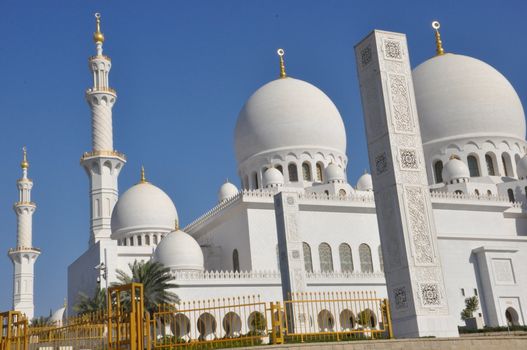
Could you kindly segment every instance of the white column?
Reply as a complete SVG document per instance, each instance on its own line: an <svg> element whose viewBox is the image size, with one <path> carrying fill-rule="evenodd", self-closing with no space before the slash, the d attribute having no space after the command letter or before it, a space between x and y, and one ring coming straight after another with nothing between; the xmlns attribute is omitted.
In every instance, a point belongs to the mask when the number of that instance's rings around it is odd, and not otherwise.
<svg viewBox="0 0 527 350"><path fill-rule="evenodd" d="M396 337L446 336L458 336L457 323L449 310L437 243L435 222L433 216L414 94L411 70L405 34L375 31L358 44L355 48L367 136L370 165L372 172L378 223L383 252L385 273L388 293L391 303L393 324Z"/></svg>
<svg viewBox="0 0 527 350"><path fill-rule="evenodd" d="M90 107L92 119L92 151L84 153L80 161L86 171L90 181L90 191L89 189L91 214L89 243L94 244L102 239L111 239L111 214L118 197L118 177L126 161L125 155L115 151L113 147L112 109L117 97L116 92L108 86L108 78L111 67L111 59L102 54L104 38L100 32L99 22L100 18L96 16L98 26L95 38L97 55L90 58L89 67L93 76L93 87L86 91L86 99Z"/></svg>
<svg viewBox="0 0 527 350"><path fill-rule="evenodd" d="M16 248L9 250L8 254L13 264L13 310L19 311L25 314L30 321L34 316L34 265L41 251L33 247L32 242L32 216L36 209L36 204L31 201L31 192L33 185L33 181L27 177L29 164L27 161L25 149L24 150L24 158L21 164L23 172L22 177L17 182L17 186L19 193L19 199L14 206L14 210L17 217L17 241Z"/></svg>

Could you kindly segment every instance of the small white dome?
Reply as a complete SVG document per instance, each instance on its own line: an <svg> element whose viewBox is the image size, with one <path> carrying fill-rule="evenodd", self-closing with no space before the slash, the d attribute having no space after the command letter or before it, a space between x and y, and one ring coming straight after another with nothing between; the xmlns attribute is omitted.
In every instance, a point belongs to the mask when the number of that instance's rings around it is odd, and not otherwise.
<svg viewBox="0 0 527 350"><path fill-rule="evenodd" d="M435 141L447 141L451 139L478 137L509 137L525 140L526 126L524 112L521 102L515 90L506 78L490 65L471 57L449 53L433 57L420 65L413 70L413 76L422 140L424 144Z"/></svg>
<svg viewBox="0 0 527 350"><path fill-rule="evenodd" d="M228 181L226 181L220 188L218 192L218 202L220 203L226 200L235 196L239 191L237 187Z"/></svg>
<svg viewBox="0 0 527 350"><path fill-rule="evenodd" d="M357 190L364 191L372 191L373 189L372 176L368 173L364 173L359 179L356 186L357 188Z"/></svg>
<svg viewBox="0 0 527 350"><path fill-rule="evenodd" d="M175 223L178 218L177 212L173 202L167 194L159 188L147 182L141 182L133 186L120 196L114 208L111 221L112 233L112 239L120 239L125 237L129 234L144 232L170 232L174 227Z"/></svg>
<svg viewBox="0 0 527 350"><path fill-rule="evenodd" d="M304 81L288 77L272 81L259 88L247 101L241 111L238 118L235 131L235 147L236 157L239 164L252 156L272 151L307 149L320 149L345 154L346 150L346 137L344 124L339 112L334 104L326 94L316 87Z"/></svg>
<svg viewBox="0 0 527 350"><path fill-rule="evenodd" d="M154 260L160 263L174 271L203 271L204 267L204 257L201 248L197 242L193 237L181 230L177 230L169 233L163 238L156 248L154 254Z"/></svg>
<svg viewBox="0 0 527 350"><path fill-rule="evenodd" d="M451 157L449 161L447 161L443 168L442 173L443 181L446 183L460 179L466 179L470 178L470 173L467 165L457 158Z"/></svg>
<svg viewBox="0 0 527 350"><path fill-rule="evenodd" d="M527 155L518 161L517 166L517 171L518 177L519 179L523 179L527 177Z"/></svg>
<svg viewBox="0 0 527 350"><path fill-rule="evenodd" d="M326 177L325 177L327 182L344 182L346 181L346 177L343 169L337 165L333 163L331 163L326 167L325 171Z"/></svg>
<svg viewBox="0 0 527 350"><path fill-rule="evenodd" d="M263 185L264 187L273 186L282 186L284 183L284 178L282 173L277 169L273 167L274 168L271 168L267 169L263 175Z"/></svg>
<svg viewBox="0 0 527 350"><path fill-rule="evenodd" d="M50 323L55 326L59 327L63 325L64 318L65 314L66 307L64 306L62 306L62 307L56 310L52 315L49 320Z"/></svg>

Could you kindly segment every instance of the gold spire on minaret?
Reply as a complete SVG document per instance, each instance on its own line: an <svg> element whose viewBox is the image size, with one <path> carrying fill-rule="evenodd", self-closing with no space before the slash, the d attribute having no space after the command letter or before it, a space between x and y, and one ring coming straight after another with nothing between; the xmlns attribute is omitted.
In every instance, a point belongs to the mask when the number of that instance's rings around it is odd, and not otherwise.
<svg viewBox="0 0 527 350"><path fill-rule="evenodd" d="M140 183L147 183L148 181L146 179L144 166L142 164L141 168Z"/></svg>
<svg viewBox="0 0 527 350"><path fill-rule="evenodd" d="M280 65L280 78L285 78L287 77L285 69L285 65L283 55L284 57L285 53L284 49L280 48L277 51L278 57L279 55Z"/></svg>
<svg viewBox="0 0 527 350"><path fill-rule="evenodd" d="M96 23L96 30L93 35L93 38L94 42L99 43L103 43L105 39L100 27L101 17L100 13L95 13Z"/></svg>
<svg viewBox="0 0 527 350"><path fill-rule="evenodd" d="M441 24L437 21L433 21L432 24L433 29L435 30L436 46L436 54L437 56L442 55L444 54L444 50L442 44L441 36L439 31L440 25Z"/></svg>
<svg viewBox="0 0 527 350"><path fill-rule="evenodd" d="M25 145L23 148L23 159L21 163L21 168L24 169L28 169L29 167L29 163L27 159L27 150Z"/></svg>

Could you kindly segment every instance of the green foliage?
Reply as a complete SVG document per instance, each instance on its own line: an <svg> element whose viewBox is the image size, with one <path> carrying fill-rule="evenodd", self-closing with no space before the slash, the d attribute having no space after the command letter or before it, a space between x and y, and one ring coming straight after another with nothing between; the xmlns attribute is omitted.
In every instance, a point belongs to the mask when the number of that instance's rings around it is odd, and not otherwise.
<svg viewBox="0 0 527 350"><path fill-rule="evenodd" d="M112 285L124 285L134 282L143 284L144 298L144 308L151 313L156 311L158 305L163 304L178 303L179 299L176 294L168 291L169 289L176 288L176 284L172 283L172 277L170 273L170 269L157 262L150 260L146 262L138 262L137 260L129 264L131 276L122 270L116 270L117 278L119 282Z"/></svg>
<svg viewBox="0 0 527 350"><path fill-rule="evenodd" d="M357 323L365 327L371 327L373 326L372 322L372 318L374 318L373 312L370 310L368 309L366 309L362 311L357 315Z"/></svg>
<svg viewBox="0 0 527 350"><path fill-rule="evenodd" d="M47 317L43 316L39 316L41 317L36 317L31 320L30 326L33 327L43 327L50 326L52 325L50 316Z"/></svg>
<svg viewBox="0 0 527 350"><path fill-rule="evenodd" d="M79 293L79 302L75 305L73 309L79 315L89 314L91 313L105 311L106 309L107 300L106 293L106 289L99 289L97 288L94 292L93 297L90 297L83 293Z"/></svg>
<svg viewBox="0 0 527 350"><path fill-rule="evenodd" d="M479 306L479 300L477 296L472 296L474 297L466 298L465 301L465 309L462 310L460 315L462 320L465 320L473 317L473 312L477 310Z"/></svg>

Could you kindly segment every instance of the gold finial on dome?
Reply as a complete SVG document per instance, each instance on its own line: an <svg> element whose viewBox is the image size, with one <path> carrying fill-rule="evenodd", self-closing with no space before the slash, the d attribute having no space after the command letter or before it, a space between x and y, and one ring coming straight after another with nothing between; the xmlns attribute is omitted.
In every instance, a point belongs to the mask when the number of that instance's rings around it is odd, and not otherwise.
<svg viewBox="0 0 527 350"><path fill-rule="evenodd" d="M280 78L285 78L287 77L285 69L285 64L283 56L285 55L285 53L284 49L280 48L277 51L278 57L279 55L280 65Z"/></svg>
<svg viewBox="0 0 527 350"><path fill-rule="evenodd" d="M141 168L140 183L148 183L148 181L146 179L144 166L142 164Z"/></svg>
<svg viewBox="0 0 527 350"><path fill-rule="evenodd" d="M436 54L437 56L442 55L444 54L444 50L442 44L441 36L439 31L440 25L441 24L437 21L433 21L432 23L432 27L435 31L436 45Z"/></svg>
<svg viewBox="0 0 527 350"><path fill-rule="evenodd" d="M95 13L96 23L96 30L93 35L93 38L94 42L99 43L103 43L105 39L100 27L101 17L100 13Z"/></svg>
<svg viewBox="0 0 527 350"><path fill-rule="evenodd" d="M174 230L177 231L179 230L179 223L178 219L175 219L175 223Z"/></svg>
<svg viewBox="0 0 527 350"><path fill-rule="evenodd" d="M23 159L21 163L21 168L24 169L28 169L29 167L29 163L27 159L27 150L25 145L23 148Z"/></svg>

